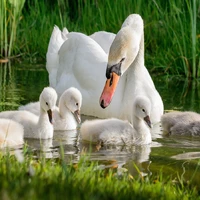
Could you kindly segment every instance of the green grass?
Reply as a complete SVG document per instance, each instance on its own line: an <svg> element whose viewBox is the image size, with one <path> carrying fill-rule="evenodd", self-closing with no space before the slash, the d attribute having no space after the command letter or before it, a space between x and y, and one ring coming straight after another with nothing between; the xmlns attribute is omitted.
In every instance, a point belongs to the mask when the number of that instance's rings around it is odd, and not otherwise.
<svg viewBox="0 0 200 200"><path fill-rule="evenodd" d="M113 1L109 0L97 1L89 1L79 0L75 1L61 0L53 0L50 5L47 0L26 0L25 5L21 13L19 23L16 34L16 39L12 47L15 55L22 55L18 60L34 63L45 63L45 58L49 39L55 23L62 29L65 25L69 31L75 31L82 32L86 34L91 34L96 31L103 30L116 33L127 16L132 13L138 13L143 17L145 24L145 61L147 68L153 72L182 75L195 78L199 77L200 73L199 69L200 65L200 61L199 57L200 53L200 1L196 0L186 0L168 1L156 0L150 1L142 0L138 1L126 0L119 0ZM8 31L7 32L7 41L9 42ZM4 28L2 25L1 34ZM1 52L1 57L5 56Z"/></svg>
<svg viewBox="0 0 200 200"><path fill-rule="evenodd" d="M16 47L15 44L16 40L17 28L20 20L22 9L24 5L25 0L11 0L7 1L5 0L1 0L0 5L1 16L0 19L0 37L1 51L1 55L7 57L11 57Z"/></svg>
<svg viewBox="0 0 200 200"><path fill-rule="evenodd" d="M171 199L169 200L178 199L184 200L189 199L200 199L197 188L187 183L182 181L181 177L177 176L177 179L167 178L162 177L161 173L152 176L142 177L141 176L133 177L127 172L121 174L117 173L117 168L109 169L101 169L96 162L90 162L88 158L83 155L77 164L69 164L65 163L64 159L45 159L43 158L35 159L33 154L25 146L23 150L24 154L24 160L19 162L14 155L9 152L6 155L0 154L0 198L3 199L78 199L96 199L94 200L103 199Z"/></svg>

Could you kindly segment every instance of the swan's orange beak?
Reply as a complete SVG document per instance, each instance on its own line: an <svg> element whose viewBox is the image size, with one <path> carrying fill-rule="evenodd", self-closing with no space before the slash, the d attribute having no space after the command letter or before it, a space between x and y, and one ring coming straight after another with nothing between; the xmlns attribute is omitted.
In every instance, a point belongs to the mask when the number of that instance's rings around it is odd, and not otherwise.
<svg viewBox="0 0 200 200"><path fill-rule="evenodd" d="M120 76L114 72L111 73L111 78L107 79L107 80L104 87L103 91L100 98L100 104L102 108L105 108L111 103L112 99L113 96L115 91L120 78Z"/></svg>

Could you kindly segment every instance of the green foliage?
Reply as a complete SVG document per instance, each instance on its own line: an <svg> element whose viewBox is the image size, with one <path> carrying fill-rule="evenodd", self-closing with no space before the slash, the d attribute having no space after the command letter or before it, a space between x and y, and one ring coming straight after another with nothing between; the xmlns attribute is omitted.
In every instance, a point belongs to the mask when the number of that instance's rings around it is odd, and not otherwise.
<svg viewBox="0 0 200 200"><path fill-rule="evenodd" d="M1 50L1 56L10 57L15 49L16 49L15 43L16 41L16 37L17 27L20 20L22 9L24 5L25 0L1 0L0 3L0 10L1 14L0 21L0 41L1 47L0 52Z"/></svg>
<svg viewBox="0 0 200 200"><path fill-rule="evenodd" d="M78 199L125 199L181 199L199 199L197 188L191 186L191 185L183 183L180 177L177 177L181 180L173 180L169 177L167 178L163 178L161 173L155 176L140 177L142 176L133 177L126 172L119 174L116 168L110 169L102 169L96 162L90 162L86 156L82 155L78 163L76 164L66 164L64 159L45 159L42 157L38 159L34 159L34 154L28 150L25 146L23 150L24 159L19 162L14 155L13 156L9 150L6 154L0 154L0 198L3 199Z"/></svg>
<svg viewBox="0 0 200 200"><path fill-rule="evenodd" d="M88 35L100 30L110 31L116 33L120 28L122 23L129 14L134 13L138 13L143 17L145 25L145 57L146 65L149 70L161 73L176 74L184 75L187 77L199 77L200 73L199 69L200 65L200 61L199 57L200 51L200 47L199 43L200 37L200 1L196 0L183 0L172 1L152 0L154 1L139 0L135 1L131 0L118 0L114 1L108 0L86 0L76 0L72 1L66 0L54 0L50 3L46 0L26 0L24 9L22 10L20 24L17 30L17 39L15 43L15 53L23 55L23 60L27 59L30 62L45 62L45 58L49 40L54 24L58 25L61 29L66 26L69 31L75 31L82 32Z"/></svg>

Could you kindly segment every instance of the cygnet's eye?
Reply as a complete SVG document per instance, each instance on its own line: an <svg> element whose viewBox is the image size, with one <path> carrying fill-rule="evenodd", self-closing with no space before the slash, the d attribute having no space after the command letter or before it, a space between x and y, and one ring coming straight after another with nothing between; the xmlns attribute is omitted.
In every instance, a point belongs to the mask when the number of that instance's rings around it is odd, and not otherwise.
<svg viewBox="0 0 200 200"><path fill-rule="evenodd" d="M125 59L126 58L122 58L120 62L122 63Z"/></svg>
<svg viewBox="0 0 200 200"><path fill-rule="evenodd" d="M46 102L47 107L48 105L48 103Z"/></svg>
<svg viewBox="0 0 200 200"><path fill-rule="evenodd" d="M80 104L76 103L76 107L77 106Z"/></svg>
<svg viewBox="0 0 200 200"><path fill-rule="evenodd" d="M143 112L145 112L145 109L142 109Z"/></svg>

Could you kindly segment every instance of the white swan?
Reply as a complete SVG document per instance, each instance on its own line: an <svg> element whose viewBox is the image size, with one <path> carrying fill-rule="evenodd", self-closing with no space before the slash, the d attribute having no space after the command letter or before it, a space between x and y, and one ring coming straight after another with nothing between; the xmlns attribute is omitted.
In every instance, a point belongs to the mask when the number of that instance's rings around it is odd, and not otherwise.
<svg viewBox="0 0 200 200"><path fill-rule="evenodd" d="M0 148L9 147L14 147L20 145L22 145L24 142L24 129L22 125L12 120L6 119L0 119Z"/></svg>
<svg viewBox="0 0 200 200"><path fill-rule="evenodd" d="M103 144L135 144L137 145L150 144L152 140L150 130L151 124L149 116L150 116L151 106L149 99L143 96L137 96L133 104L132 116L132 122L133 126L127 121L123 121L115 118L105 119L98 119L94 120L86 121L81 125L80 132L81 139L92 142L103 142Z"/></svg>
<svg viewBox="0 0 200 200"><path fill-rule="evenodd" d="M57 94L55 90L54 89L50 87L45 87L47 88L44 88L41 94L39 99L40 103L40 113L39 117L30 112L26 111L8 111L0 112L0 118L6 118L11 119L23 125L24 129L24 137L29 138L36 138L45 139L52 138L53 136L52 114L52 109L54 109L56 102L57 98Z"/></svg>
<svg viewBox="0 0 200 200"><path fill-rule="evenodd" d="M171 135L181 135L200 136L200 114L196 113L197 112L187 111L183 112L179 111L171 111L173 112L165 113L161 118L161 123L164 133L167 133Z"/></svg>
<svg viewBox="0 0 200 200"><path fill-rule="evenodd" d="M54 130L73 130L77 128L77 127L79 123L80 125L81 121L80 111L82 103L82 96L79 90L73 87L67 89L61 96L59 100L58 107L54 107L56 108L52 111L53 113L53 124ZM40 107L39 102L33 102L35 103L30 103L26 105L22 106L19 107L18 110L26 110L35 114L39 116Z"/></svg>
<svg viewBox="0 0 200 200"><path fill-rule="evenodd" d="M68 33L64 40L62 36L62 32L56 27L54 27L49 43L47 55L47 62L46 67L48 71L50 86L55 88L59 96L60 96L65 89L73 86L79 89L83 97L82 114L87 115L96 116L100 118L106 118L115 117L121 119L125 119L132 123L131 118L132 114L131 110L133 98L138 95L143 95L150 99L151 105L151 118L153 123L160 121L160 118L163 113L163 103L161 98L155 87L153 82L144 64L144 32L143 21L139 14L132 14L125 20L111 45L108 56L105 51L109 47L102 48L104 43L97 39L94 39L81 33L71 32ZM102 90L106 80L106 85L102 93ZM102 109L99 104L100 103L103 108L107 107L106 109ZM111 42L112 38L108 41Z"/></svg>

